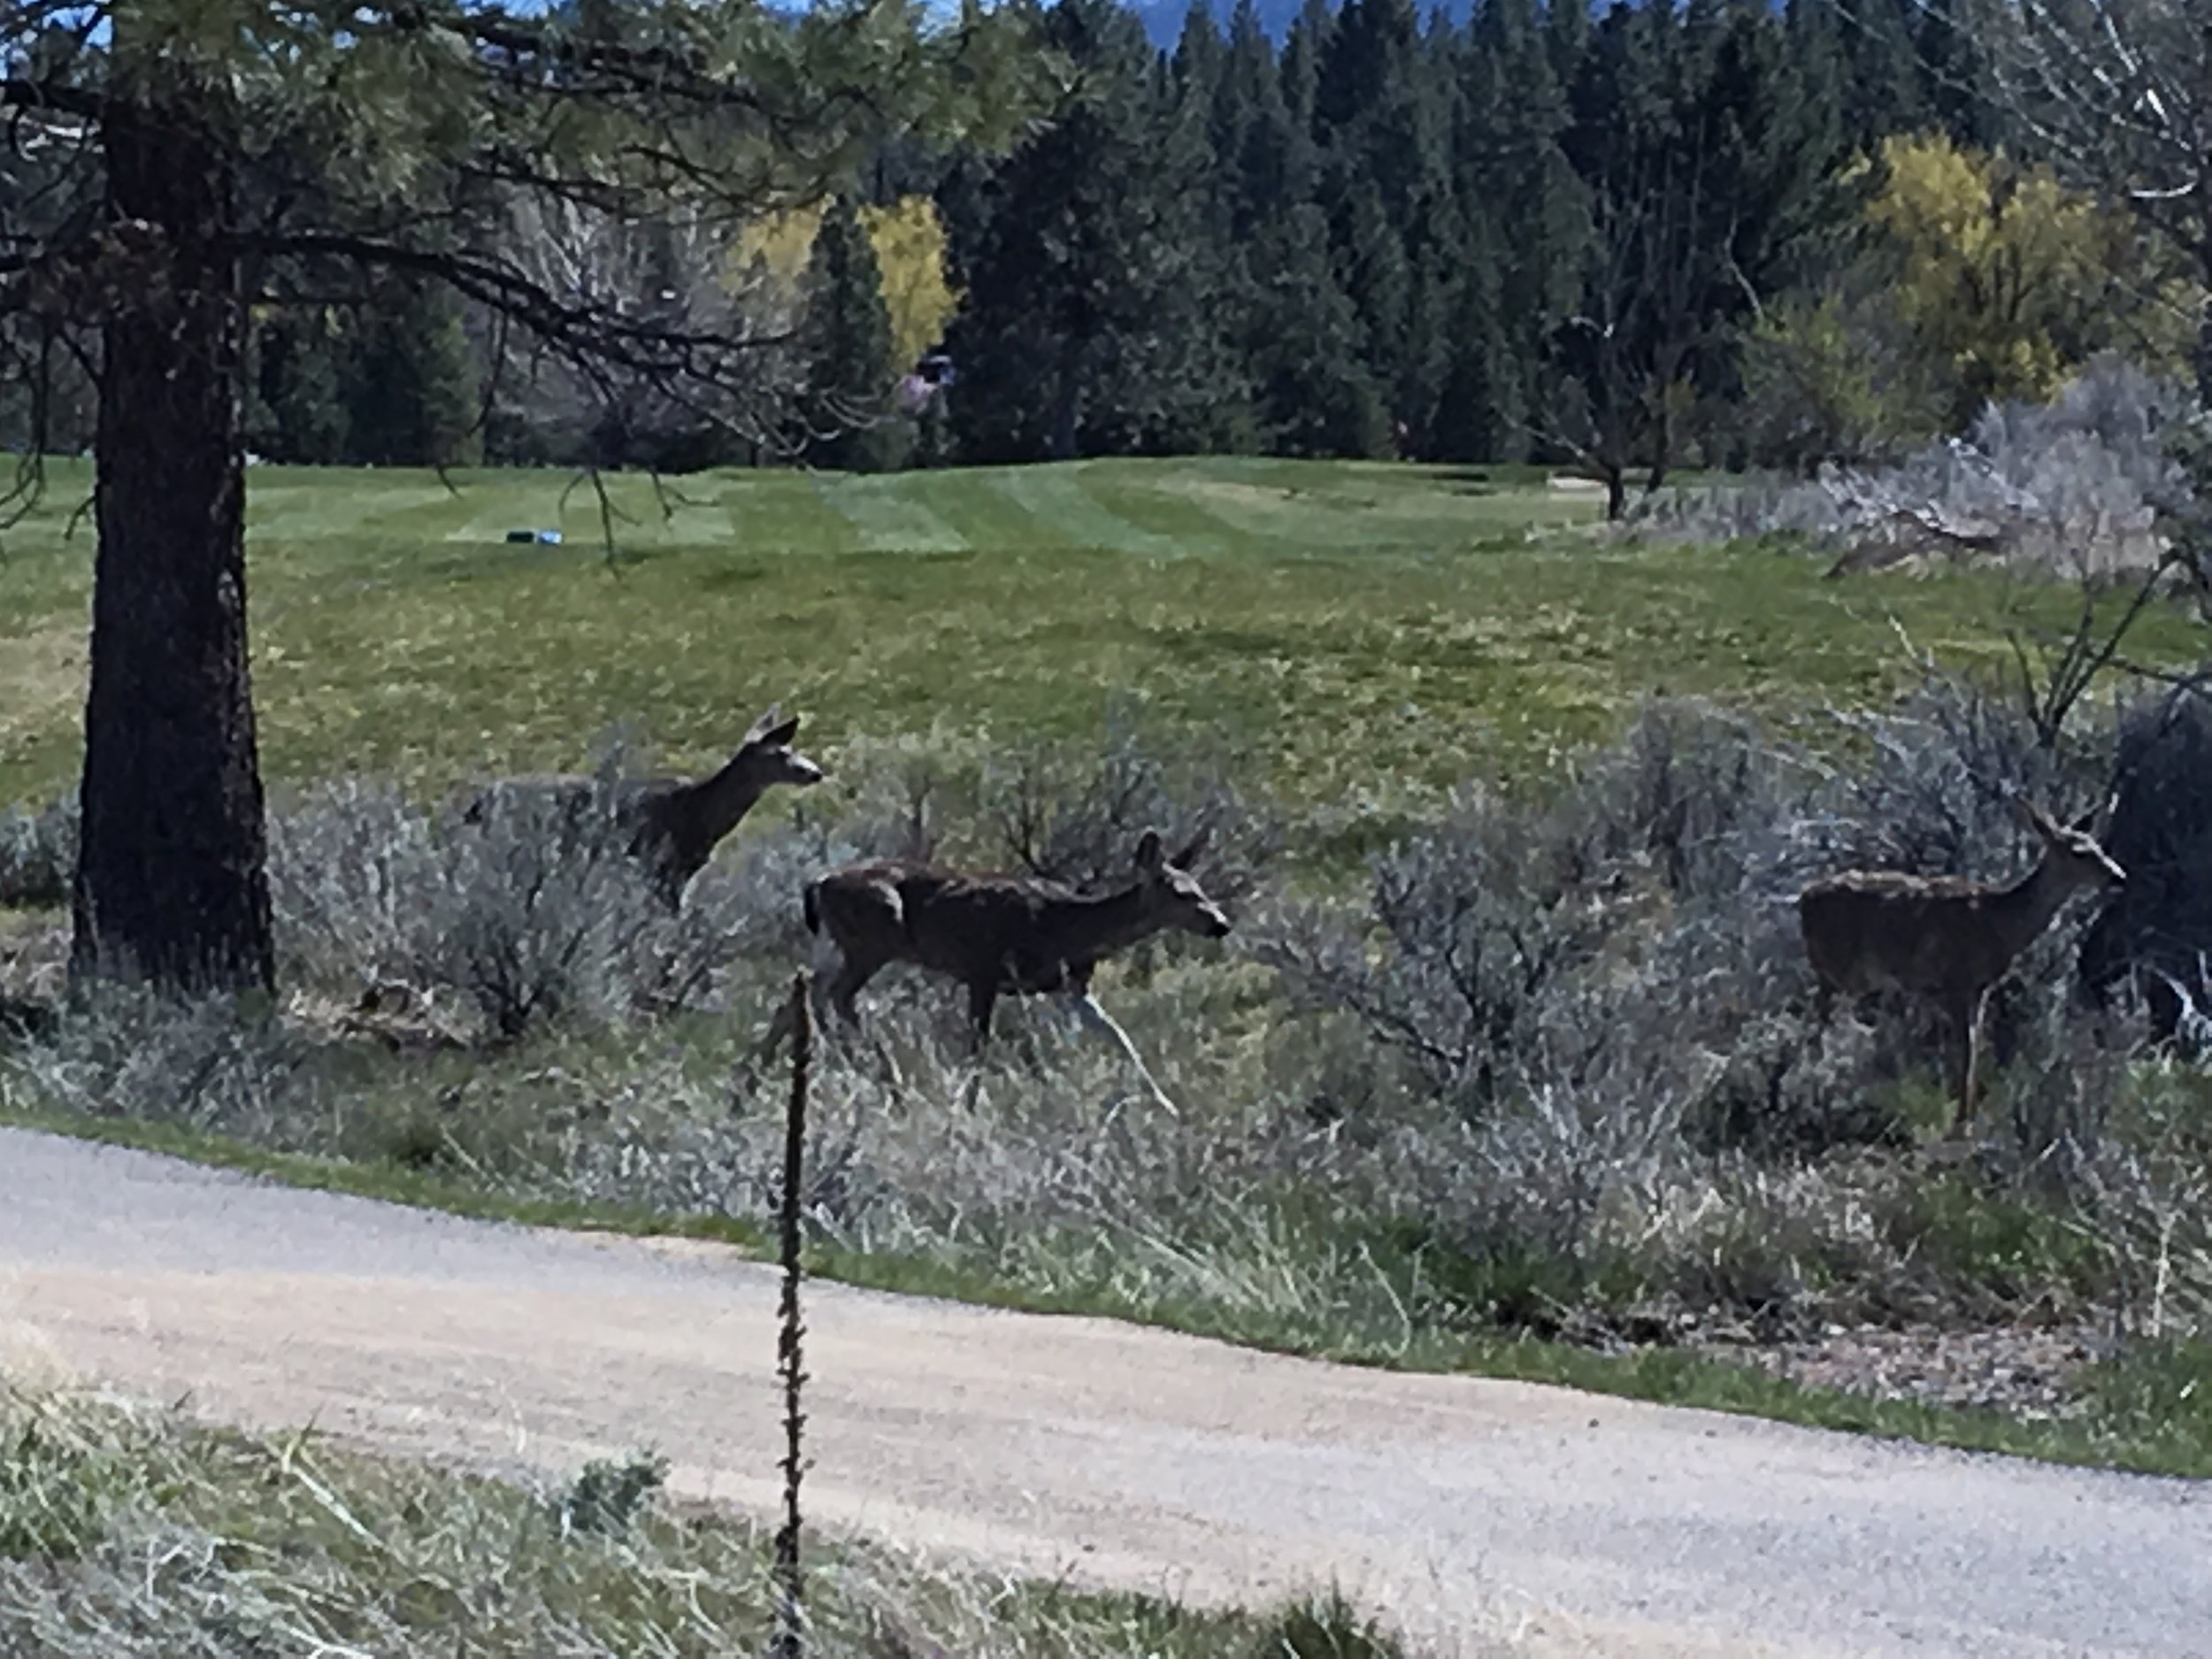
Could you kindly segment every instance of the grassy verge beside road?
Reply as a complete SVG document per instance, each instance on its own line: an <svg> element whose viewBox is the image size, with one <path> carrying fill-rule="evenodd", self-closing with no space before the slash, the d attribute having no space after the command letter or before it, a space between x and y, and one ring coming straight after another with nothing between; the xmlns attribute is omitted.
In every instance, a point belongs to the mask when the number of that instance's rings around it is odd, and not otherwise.
<svg viewBox="0 0 2212 1659"><path fill-rule="evenodd" d="M651 1454L583 1467L570 1484L546 1489L363 1455L306 1432L273 1437L219 1432L73 1395L28 1391L0 1379L0 1617L13 1655L65 1659L205 1652L368 1651L394 1659L450 1654L463 1628L472 1654L766 1652L776 1608L769 1536L751 1525L657 1496L664 1468ZM1249 1613L1194 1610L1164 1601L944 1571L875 1547L816 1543L812 1551L808 1651L825 1659L893 1653L955 1653L977 1659L1276 1659L1286 1653L1393 1658L1394 1645L1341 1603L1327 1597Z"/></svg>

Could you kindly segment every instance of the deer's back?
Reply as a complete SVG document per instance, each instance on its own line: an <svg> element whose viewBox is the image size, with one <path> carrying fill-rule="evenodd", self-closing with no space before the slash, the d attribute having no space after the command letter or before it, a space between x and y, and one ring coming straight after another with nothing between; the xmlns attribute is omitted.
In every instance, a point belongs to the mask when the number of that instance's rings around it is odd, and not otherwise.
<svg viewBox="0 0 2212 1659"><path fill-rule="evenodd" d="M500 779L480 791L463 814L468 822L480 822L505 808L580 807L596 793L617 815L641 817L681 787L684 780L672 778L626 779L608 784L585 774L534 773Z"/></svg>
<svg viewBox="0 0 2212 1659"><path fill-rule="evenodd" d="M821 879L810 890L811 904L824 928L849 956L861 952L886 961L904 960L965 979L991 973L1023 988L1056 989L1067 970L1053 948L1048 910L1052 899L1068 897L1069 889L1041 879L1009 876L972 876L913 861L888 860L847 867Z"/></svg>
<svg viewBox="0 0 2212 1659"><path fill-rule="evenodd" d="M1990 907L1998 894L1981 883L1957 877L1921 877L1892 872L1853 872L1812 883L1799 896L1801 927L1809 959L1818 976L1837 988L1858 994L1890 988L1930 995L1981 987L2000 978L2010 959L1993 935Z"/></svg>

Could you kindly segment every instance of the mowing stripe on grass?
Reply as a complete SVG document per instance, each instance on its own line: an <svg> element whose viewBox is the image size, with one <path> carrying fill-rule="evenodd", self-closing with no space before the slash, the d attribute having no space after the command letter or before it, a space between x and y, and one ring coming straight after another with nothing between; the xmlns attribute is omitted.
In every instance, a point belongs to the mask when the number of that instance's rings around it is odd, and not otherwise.
<svg viewBox="0 0 2212 1659"><path fill-rule="evenodd" d="M1102 505L1084 488L1082 474L1088 467L1006 468L988 475L989 487L1016 504L1033 521L1033 544L1100 548L1153 557L1174 557L1183 550L1175 541L1150 533Z"/></svg>
<svg viewBox="0 0 2212 1659"><path fill-rule="evenodd" d="M817 489L821 500L849 522L860 533L859 550L872 552L917 552L965 551L971 546L968 538L925 503L914 499L900 480L826 476L817 480Z"/></svg>
<svg viewBox="0 0 2212 1659"><path fill-rule="evenodd" d="M1214 521L1240 542L1260 541L1279 548L1285 544L1315 546L1335 551L1365 537L1347 535L1340 530L1344 515L1341 503L1320 494L1304 491L1291 493L1296 487L1192 475L1175 479L1170 488L1197 513Z"/></svg>
<svg viewBox="0 0 2212 1659"><path fill-rule="evenodd" d="M400 527L389 522L422 508L449 511L455 498L442 483L362 482L357 479L347 484L342 498L342 525L334 512L334 494L313 488L280 488L260 493L257 503L262 510L250 515L250 529L258 537L307 539L324 537L341 528L351 534L394 533Z"/></svg>
<svg viewBox="0 0 2212 1659"><path fill-rule="evenodd" d="M1179 492L1160 489L1152 478L1107 463L1087 466L1078 479L1082 488L1098 506L1135 526L1141 532L1160 537L1180 555L1219 557L1247 553L1249 549L1246 538L1224 534L1220 524L1195 510Z"/></svg>

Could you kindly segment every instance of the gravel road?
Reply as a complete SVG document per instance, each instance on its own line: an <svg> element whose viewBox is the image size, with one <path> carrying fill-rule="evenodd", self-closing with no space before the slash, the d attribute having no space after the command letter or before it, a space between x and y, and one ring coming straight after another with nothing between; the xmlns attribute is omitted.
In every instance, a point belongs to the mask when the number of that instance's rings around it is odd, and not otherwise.
<svg viewBox="0 0 2212 1659"><path fill-rule="evenodd" d="M811 1517L999 1568L1208 1600L1256 1601L1335 1581L1438 1655L2212 1655L2212 1485L2041 1467L1488 1379L1388 1374L1270 1356L1105 1321L1020 1315L818 1285L810 1289ZM253 1181L149 1156L0 1129L0 1363L188 1402L207 1418L273 1428L308 1421L388 1449L555 1472L649 1442L672 1456L682 1493L764 1509L775 1490L774 1277L723 1250L492 1225Z"/></svg>

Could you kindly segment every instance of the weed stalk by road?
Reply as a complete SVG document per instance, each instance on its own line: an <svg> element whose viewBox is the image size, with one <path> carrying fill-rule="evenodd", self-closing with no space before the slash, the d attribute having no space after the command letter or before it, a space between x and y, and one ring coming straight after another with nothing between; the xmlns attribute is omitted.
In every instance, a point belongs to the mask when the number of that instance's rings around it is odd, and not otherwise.
<svg viewBox="0 0 2212 1659"><path fill-rule="evenodd" d="M787 1450L783 1461L785 1519L776 1540L775 1563L778 1586L778 1630L772 1659L803 1659L803 1578L800 1556L803 1371L801 1303L801 1218L806 1112L812 1031L806 972L795 973L791 993L793 1043L790 1098L787 1110L780 1210L780 1257L783 1274L780 1303L779 1368L784 1393Z"/></svg>

